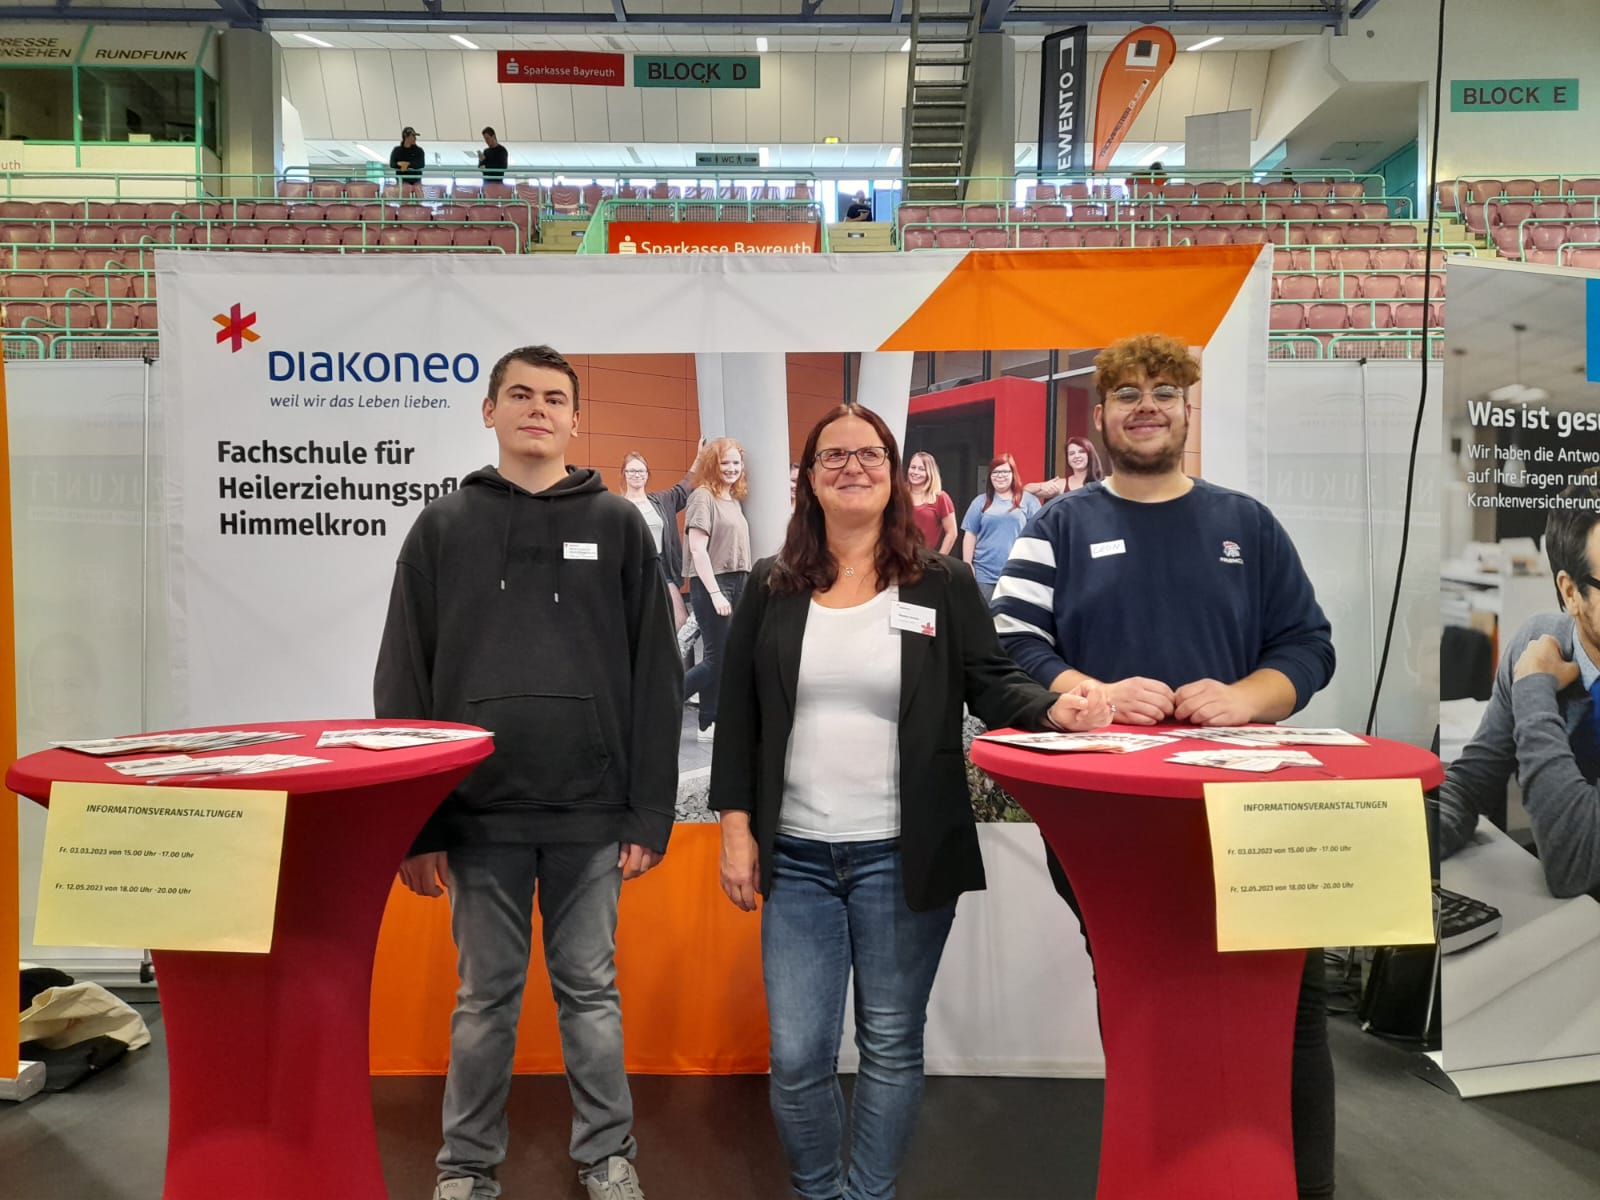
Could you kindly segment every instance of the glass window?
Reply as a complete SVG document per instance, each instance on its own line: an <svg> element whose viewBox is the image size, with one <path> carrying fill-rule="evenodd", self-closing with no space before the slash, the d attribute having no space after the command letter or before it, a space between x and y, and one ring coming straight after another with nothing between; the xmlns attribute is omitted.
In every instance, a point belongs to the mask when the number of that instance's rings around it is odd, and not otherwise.
<svg viewBox="0 0 1600 1200"><path fill-rule="evenodd" d="M72 74L70 69L0 67L0 137L36 141L69 141L74 140Z"/></svg>
<svg viewBox="0 0 1600 1200"><path fill-rule="evenodd" d="M84 141L110 142L193 142L196 136L195 75L192 70L158 70L81 68L79 89Z"/></svg>
<svg viewBox="0 0 1600 1200"><path fill-rule="evenodd" d="M216 80L207 75L202 75L202 123L204 146L221 156L219 91L221 87Z"/></svg>

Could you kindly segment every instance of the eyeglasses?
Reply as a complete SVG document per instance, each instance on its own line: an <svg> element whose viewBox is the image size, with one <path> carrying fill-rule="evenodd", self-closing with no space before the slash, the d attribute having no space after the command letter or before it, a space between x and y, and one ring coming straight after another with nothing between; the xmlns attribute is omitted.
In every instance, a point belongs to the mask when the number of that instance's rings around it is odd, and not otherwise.
<svg viewBox="0 0 1600 1200"><path fill-rule="evenodd" d="M625 468L622 473L626 476L647 476L649 473L647 469L643 468Z"/></svg>
<svg viewBox="0 0 1600 1200"><path fill-rule="evenodd" d="M887 461L888 451L885 446L869 446L851 450L832 448L818 451L814 457L813 462L829 470L836 471L844 469L850 458L854 457L862 468L869 469L881 466Z"/></svg>
<svg viewBox="0 0 1600 1200"><path fill-rule="evenodd" d="M1137 405L1147 394L1155 404L1161 407L1170 407L1182 401L1185 396L1185 389L1172 385L1159 385L1149 389L1142 389L1130 386L1115 389L1109 393L1109 398L1122 406L1131 407Z"/></svg>

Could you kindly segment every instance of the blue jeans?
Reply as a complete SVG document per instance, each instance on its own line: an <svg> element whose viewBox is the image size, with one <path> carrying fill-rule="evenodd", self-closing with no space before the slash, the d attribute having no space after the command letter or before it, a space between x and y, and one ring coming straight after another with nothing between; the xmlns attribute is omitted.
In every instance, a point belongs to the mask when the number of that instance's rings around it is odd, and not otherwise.
<svg viewBox="0 0 1600 1200"><path fill-rule="evenodd" d="M897 840L829 843L780 835L776 840L771 887L762 912L763 968L771 1034L771 1106L799 1200L888 1200L895 1195L895 1180L914 1131L923 1085L923 1037L929 996L955 912L955 902L928 912L912 912L905 902ZM847 984L854 975L856 1039L861 1061L851 1116L847 1117L837 1071ZM848 1176L843 1163L846 1120L854 1129Z"/></svg>
<svg viewBox="0 0 1600 1200"><path fill-rule="evenodd" d="M458 950L459 991L451 1025L451 1052L443 1105L444 1144L436 1159L441 1178L472 1177L475 1196L499 1196L498 1171L508 1152L507 1104L523 993L532 946L531 913L536 894L540 910L547 972L556 1003L559 1034L573 1108L570 1149L582 1179L614 1156L635 1157L632 1100L624 1064L620 1001L615 979L615 933L621 876L616 841L599 844L476 844L450 849L452 931Z"/></svg>

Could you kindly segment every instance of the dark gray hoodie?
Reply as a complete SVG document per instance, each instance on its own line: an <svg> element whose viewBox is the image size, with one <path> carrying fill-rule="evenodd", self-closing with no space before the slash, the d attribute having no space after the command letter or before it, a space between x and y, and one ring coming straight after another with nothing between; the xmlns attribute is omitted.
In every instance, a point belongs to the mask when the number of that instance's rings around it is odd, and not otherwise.
<svg viewBox="0 0 1600 1200"><path fill-rule="evenodd" d="M495 752L444 801L413 844L412 854L483 842L633 842L664 852L674 816L682 699L682 670L651 534L634 505L606 491L596 471L577 468L545 492L529 493L488 467L467 476L457 491L425 507L409 533L399 556L374 682L376 716L466 722L496 734Z"/></svg>

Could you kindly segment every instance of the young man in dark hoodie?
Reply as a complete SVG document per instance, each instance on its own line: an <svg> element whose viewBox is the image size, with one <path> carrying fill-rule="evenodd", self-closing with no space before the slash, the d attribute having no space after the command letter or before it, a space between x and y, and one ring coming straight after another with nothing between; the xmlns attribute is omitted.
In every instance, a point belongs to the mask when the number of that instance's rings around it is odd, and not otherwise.
<svg viewBox="0 0 1600 1200"><path fill-rule="evenodd" d="M400 870L402 882L421 896L449 893L461 984L453 1015L436 1200L487 1200L501 1193L495 1175L507 1152L506 1106L531 940L531 908L537 890L545 949L574 1111L570 1148L591 1200L640 1200L614 956L619 885L649 870L665 853L676 801L682 674L651 535L633 504L606 492L597 471L567 467L566 450L579 424L579 383L574 369L548 346L512 350L494 366L481 416L499 442L499 468L483 468L419 514L399 558L375 679L376 715L472 722L496 733L495 752L435 811Z"/></svg>

